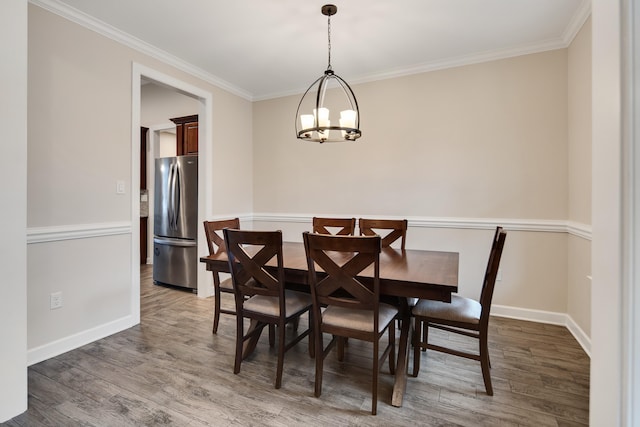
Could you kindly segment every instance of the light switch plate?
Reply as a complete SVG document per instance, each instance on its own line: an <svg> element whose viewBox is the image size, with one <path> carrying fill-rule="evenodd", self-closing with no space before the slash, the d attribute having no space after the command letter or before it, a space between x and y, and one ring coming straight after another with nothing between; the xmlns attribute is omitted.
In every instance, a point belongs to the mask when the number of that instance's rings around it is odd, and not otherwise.
<svg viewBox="0 0 640 427"><path fill-rule="evenodd" d="M62 292L55 292L50 294L50 308L51 310L56 309L62 307L63 301L62 296Z"/></svg>
<svg viewBox="0 0 640 427"><path fill-rule="evenodd" d="M125 181L121 180L118 180L116 183L116 193L119 194L125 194Z"/></svg>

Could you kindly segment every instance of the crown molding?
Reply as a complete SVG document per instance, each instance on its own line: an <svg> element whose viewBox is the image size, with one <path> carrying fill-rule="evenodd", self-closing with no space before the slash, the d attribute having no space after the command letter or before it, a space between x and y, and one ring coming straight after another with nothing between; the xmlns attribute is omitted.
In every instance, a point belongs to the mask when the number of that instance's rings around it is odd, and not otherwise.
<svg viewBox="0 0 640 427"><path fill-rule="evenodd" d="M519 46L513 48L493 50L474 54L462 55L424 63L402 69L363 76L349 79L352 84L358 84L381 80L389 79L458 67L477 64L511 58L520 56L565 48L567 47L566 43L561 39L553 39L537 43Z"/></svg>
<svg viewBox="0 0 640 427"><path fill-rule="evenodd" d="M360 84L441 70L458 67L477 64L554 50L567 48L573 40L591 14L591 2L588 0L583 2L563 33L560 37L530 44L526 44L511 48L494 50L473 54L463 55L427 62L410 67L356 77L349 78L350 84ZM288 96L298 95L305 92L306 87L293 90L254 97L254 101L259 101Z"/></svg>
<svg viewBox="0 0 640 427"><path fill-rule="evenodd" d="M576 33L569 33L561 38L549 40L538 43L520 46L513 48L488 51L481 53L457 56L434 61L427 62L410 67L378 73L368 74L363 76L348 78L349 82L353 85L408 76L435 71L483 63L554 50L566 48L570 44L565 40L569 37L572 40ZM254 101L260 101L288 96L298 95L305 92L306 88L299 88L299 89L283 92L275 93L254 97ZM574 31L579 30L581 26Z"/></svg>
<svg viewBox="0 0 640 427"><path fill-rule="evenodd" d="M42 8L108 38L185 72L204 81L249 101L253 101L252 94L189 63L144 41L137 38L72 7L69 6L57 0L29 0L29 3Z"/></svg>
<svg viewBox="0 0 640 427"><path fill-rule="evenodd" d="M30 3L60 16L86 28L156 59L249 101L260 101L304 93L306 87L293 90L256 96L200 68L156 47L57 0L29 0ZM352 84L359 84L440 70L498 60L568 47L591 13L591 1L583 1L581 6L568 25L561 37L537 43L524 45L513 48L496 50L473 54L447 58L442 60L432 61L405 68L351 78L349 79Z"/></svg>
<svg viewBox="0 0 640 427"><path fill-rule="evenodd" d="M570 45L575 37L591 14L591 0L587 0L582 2L582 4L569 23L563 34L562 38L566 47Z"/></svg>

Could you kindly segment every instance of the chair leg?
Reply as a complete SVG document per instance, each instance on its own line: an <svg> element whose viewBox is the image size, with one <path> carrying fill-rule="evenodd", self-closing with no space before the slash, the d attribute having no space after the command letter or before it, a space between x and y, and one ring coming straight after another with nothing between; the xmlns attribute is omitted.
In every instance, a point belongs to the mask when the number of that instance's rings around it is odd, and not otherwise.
<svg viewBox="0 0 640 427"><path fill-rule="evenodd" d="M372 388L372 415L377 415L377 401L378 381L379 359L379 340L375 340L373 343L373 365Z"/></svg>
<svg viewBox="0 0 640 427"><path fill-rule="evenodd" d="M413 337L414 345L413 377L417 377L419 372L420 367L421 351L422 346L421 343L420 338L422 334L422 321L417 317L415 317L415 324Z"/></svg>
<svg viewBox="0 0 640 427"><path fill-rule="evenodd" d="M285 334L286 330L284 322L278 325L279 334L278 339L278 356L276 377L275 388L277 389L281 388L283 370L283 366L285 350Z"/></svg>
<svg viewBox="0 0 640 427"><path fill-rule="evenodd" d="M396 333L395 320L393 320L389 326L389 344L391 348L388 356L390 372L393 376L395 373L395 367L396 363L395 352L395 337Z"/></svg>
<svg viewBox="0 0 640 427"><path fill-rule="evenodd" d="M345 338L343 337L338 337L337 346L337 357L338 361L342 362L344 360L344 356Z"/></svg>
<svg viewBox="0 0 640 427"><path fill-rule="evenodd" d="M315 328L312 311L310 309L309 312L309 326L310 332L307 338L308 340L308 344L309 356L312 358L316 357L315 356Z"/></svg>
<svg viewBox="0 0 640 427"><path fill-rule="evenodd" d="M425 322L423 333L422 342L426 345L428 342L428 323ZM422 347L422 352L426 352L427 350L426 346Z"/></svg>
<svg viewBox="0 0 640 427"><path fill-rule="evenodd" d="M244 338L243 340L244 334L244 320L242 315L238 314L236 317L236 321L237 325L236 330L236 350L234 368L234 374L238 374L240 371L243 356Z"/></svg>
<svg viewBox="0 0 640 427"><path fill-rule="evenodd" d="M481 332L480 339L480 359L483 377L484 382L486 391L488 395L492 396L493 392L491 380L489 356L487 338L487 334Z"/></svg>
<svg viewBox="0 0 640 427"><path fill-rule="evenodd" d="M214 299L215 297L214 306L214 316L212 332L213 334L217 334L217 333L219 322L221 306L220 299L221 295L220 288L214 284Z"/></svg>
<svg viewBox="0 0 640 427"><path fill-rule="evenodd" d="M323 366L324 355L323 340L323 335L320 329L315 332L315 360L316 364L315 381L314 393L315 397L320 397L322 390Z"/></svg>
<svg viewBox="0 0 640 427"><path fill-rule="evenodd" d="M274 347L275 343L275 329L276 325L273 324L269 324L268 329L269 327L269 343L270 347Z"/></svg>

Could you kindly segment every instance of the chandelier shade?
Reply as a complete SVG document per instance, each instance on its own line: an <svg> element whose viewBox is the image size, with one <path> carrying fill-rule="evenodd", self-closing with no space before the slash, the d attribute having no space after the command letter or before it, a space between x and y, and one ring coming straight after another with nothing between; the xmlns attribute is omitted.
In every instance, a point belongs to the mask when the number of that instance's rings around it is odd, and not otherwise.
<svg viewBox="0 0 640 427"><path fill-rule="evenodd" d="M357 100L349 84L331 69L331 32L330 17L337 12L337 7L333 5L324 5L321 12L328 17L328 65L322 76L315 80L304 94L298 105L296 116L296 135L298 139L322 143L327 142L335 142L354 141L361 137L361 132L359 128L360 118Z"/></svg>

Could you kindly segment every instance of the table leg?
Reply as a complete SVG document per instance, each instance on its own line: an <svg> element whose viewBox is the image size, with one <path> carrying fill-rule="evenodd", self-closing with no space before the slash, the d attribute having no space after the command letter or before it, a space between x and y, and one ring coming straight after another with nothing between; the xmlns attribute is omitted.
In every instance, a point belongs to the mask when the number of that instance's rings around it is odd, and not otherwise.
<svg viewBox="0 0 640 427"><path fill-rule="evenodd" d="M253 319L252 319L250 323L249 329L247 330L247 334L248 334L258 328L261 330L246 341L245 342L243 348L243 353L242 360L246 359L254 350L256 346L260 336L262 330L266 324Z"/></svg>
<svg viewBox="0 0 640 427"><path fill-rule="evenodd" d="M398 345L398 358L395 376L395 380L392 397L392 405L396 407L401 407L407 384L407 373L410 347L410 341L412 334L412 324L410 316L404 316L401 322L401 330L400 339Z"/></svg>

